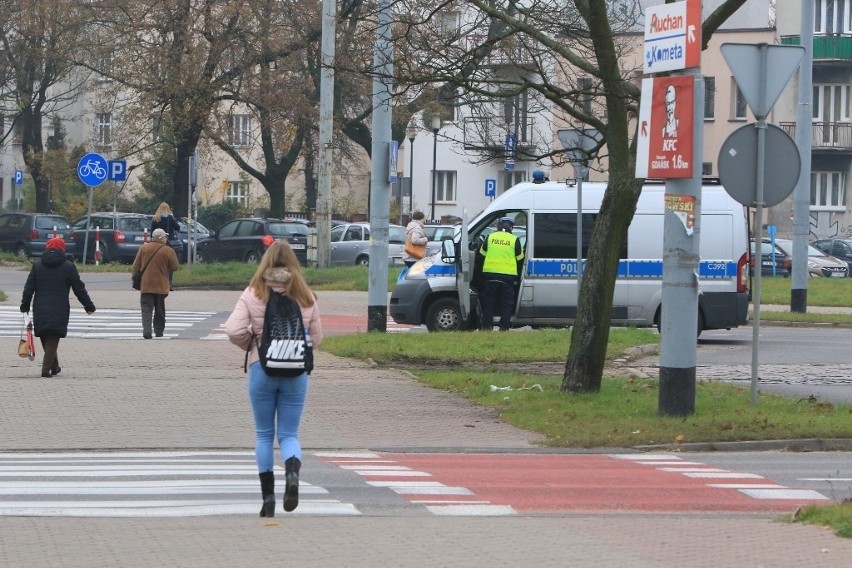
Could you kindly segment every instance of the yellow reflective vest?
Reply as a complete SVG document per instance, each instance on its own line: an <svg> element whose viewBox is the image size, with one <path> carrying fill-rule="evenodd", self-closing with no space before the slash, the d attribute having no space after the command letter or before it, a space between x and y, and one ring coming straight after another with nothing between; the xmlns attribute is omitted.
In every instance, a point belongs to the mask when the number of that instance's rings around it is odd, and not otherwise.
<svg viewBox="0 0 852 568"><path fill-rule="evenodd" d="M517 255L516 250L517 237L513 233L500 230L492 233L488 236L484 249L480 249L480 253L485 256L482 271L487 273L502 274L517 276L518 272L518 267L517 263L523 258L523 252Z"/></svg>

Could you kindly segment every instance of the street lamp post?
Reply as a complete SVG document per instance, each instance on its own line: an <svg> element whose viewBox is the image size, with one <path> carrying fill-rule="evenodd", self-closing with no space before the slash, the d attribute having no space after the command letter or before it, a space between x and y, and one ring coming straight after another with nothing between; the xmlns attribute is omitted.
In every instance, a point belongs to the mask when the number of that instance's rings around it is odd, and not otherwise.
<svg viewBox="0 0 852 568"><path fill-rule="evenodd" d="M409 150L409 159L410 163L409 172L409 217L413 212L413 146L417 131L413 125L410 125L406 130L406 135L410 143ZM402 224L402 208L400 205L400 224Z"/></svg>
<svg viewBox="0 0 852 568"><path fill-rule="evenodd" d="M431 216L429 221L435 222L435 217L436 186L437 178L436 167L437 145L437 136L442 124L442 118L438 115L433 115L431 121L431 129L433 133L433 157L432 180Z"/></svg>

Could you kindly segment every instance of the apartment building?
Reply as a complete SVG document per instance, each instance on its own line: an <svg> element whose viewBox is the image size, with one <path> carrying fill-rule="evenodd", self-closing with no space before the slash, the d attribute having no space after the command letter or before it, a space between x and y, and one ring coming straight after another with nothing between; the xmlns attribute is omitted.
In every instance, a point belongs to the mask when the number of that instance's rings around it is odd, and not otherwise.
<svg viewBox="0 0 852 568"><path fill-rule="evenodd" d="M852 205L849 201L849 181L852 170L852 61L852 0L813 0L814 11L812 85L811 170L809 189L810 240L839 237L846 238L852 237ZM801 0L788 0L777 4L777 30L778 42L783 45L801 45ZM788 88L776 104L774 116L775 123L796 139L796 111L798 98L797 79L795 75ZM768 211L768 222L777 226L779 236L792 236L792 196L784 202Z"/></svg>

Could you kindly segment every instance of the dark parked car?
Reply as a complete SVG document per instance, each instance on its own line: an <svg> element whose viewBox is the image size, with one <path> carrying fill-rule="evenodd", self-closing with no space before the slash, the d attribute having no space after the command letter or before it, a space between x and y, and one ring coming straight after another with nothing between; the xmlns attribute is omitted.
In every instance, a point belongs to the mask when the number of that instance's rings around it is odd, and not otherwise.
<svg viewBox="0 0 852 568"><path fill-rule="evenodd" d="M75 258L82 259L83 255L84 243L86 243L86 263L92 263L95 259L95 246L96 234L99 233L100 263L115 261L126 263L132 263L140 246L146 241L150 239L150 216L142 214L128 213L98 212L83 216L72 224L76 246Z"/></svg>
<svg viewBox="0 0 852 568"><path fill-rule="evenodd" d="M852 239L832 238L834 239L823 239L812 242L812 246L820 250L825 253L837 258L847 263L849 273L852 273Z"/></svg>
<svg viewBox="0 0 852 568"><path fill-rule="evenodd" d="M769 276L781 276L786 277L790 276L791 258L781 248L776 245L774 247L770 241L764 240L761 247L761 274ZM750 245L751 270L754 274L754 262L756 257L755 250L755 241L751 238Z"/></svg>
<svg viewBox="0 0 852 568"><path fill-rule="evenodd" d="M188 222L184 217L177 218L180 228L177 236L180 242L179 247L172 245L175 249L181 262L186 262L187 257L189 234L189 226ZM196 244L201 240L208 238L210 235L210 230L206 227L197 221L192 222L193 232L193 238Z"/></svg>
<svg viewBox="0 0 852 568"><path fill-rule="evenodd" d="M196 251L196 261L200 263L205 262L220 262L235 261L257 263L268 247L277 240L286 240L294 251L296 256L303 265L307 265L307 254L308 228L304 222L290 220L261 218L245 218L232 220L216 231L211 231L208 238L198 241Z"/></svg>
<svg viewBox="0 0 852 568"><path fill-rule="evenodd" d="M60 215L50 214L17 212L0 215L0 249L23 256L32 257L38 257L42 255L47 241L54 237L60 237L66 241L66 255L73 258L74 252L73 232L67 219Z"/></svg>
<svg viewBox="0 0 852 568"><path fill-rule="evenodd" d="M848 274L848 265L842 260L827 254L813 246L807 245L807 269L809 277L833 277L846 278ZM776 239L775 244L788 255L790 256L792 262L793 241L788 239Z"/></svg>
<svg viewBox="0 0 852 568"><path fill-rule="evenodd" d="M169 244L174 249L177 254L179 261L183 263L187 262L188 240L189 237L187 220L182 217L176 217L179 226L179 230L174 239L170 240ZM194 230L193 231L193 237L196 243L201 240L209 237L210 230L196 221L193 221ZM153 220L153 215L146 215L149 220L149 240L151 231L150 224Z"/></svg>

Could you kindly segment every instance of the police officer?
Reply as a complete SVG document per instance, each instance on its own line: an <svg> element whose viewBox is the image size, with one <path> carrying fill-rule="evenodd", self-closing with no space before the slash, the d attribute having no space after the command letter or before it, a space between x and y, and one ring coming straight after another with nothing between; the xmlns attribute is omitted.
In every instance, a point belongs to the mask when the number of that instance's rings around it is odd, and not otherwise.
<svg viewBox="0 0 852 568"><path fill-rule="evenodd" d="M520 241L512 232L514 221L509 217L502 217L499 222L498 230L490 234L478 251L484 258L482 268L482 277L484 284L481 300L482 308L482 322L481 329L491 331L493 324L493 316L496 310L500 317L500 331L508 331L510 327L514 295L514 288L524 256Z"/></svg>

